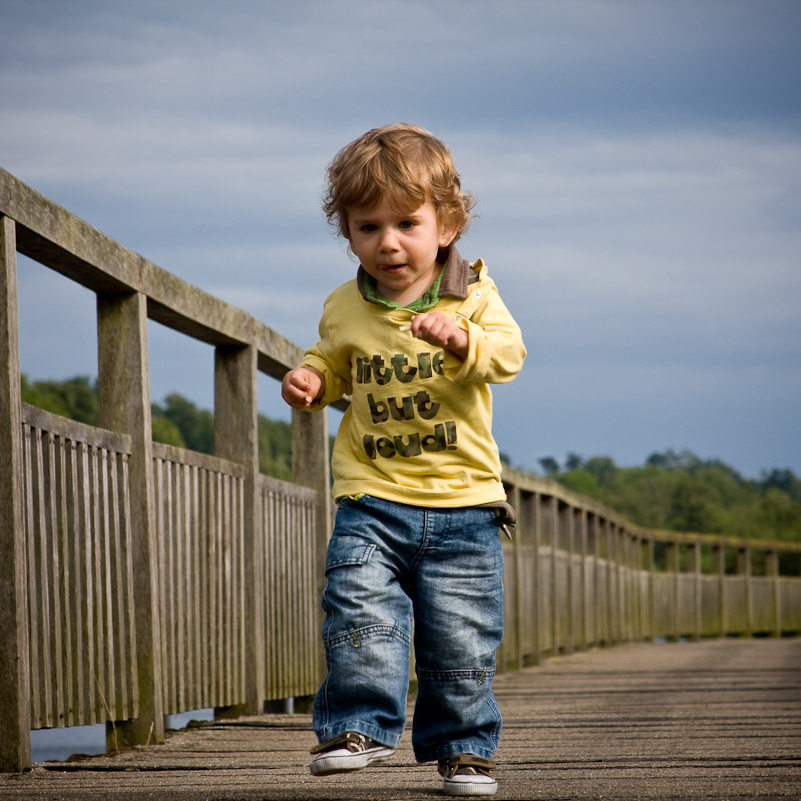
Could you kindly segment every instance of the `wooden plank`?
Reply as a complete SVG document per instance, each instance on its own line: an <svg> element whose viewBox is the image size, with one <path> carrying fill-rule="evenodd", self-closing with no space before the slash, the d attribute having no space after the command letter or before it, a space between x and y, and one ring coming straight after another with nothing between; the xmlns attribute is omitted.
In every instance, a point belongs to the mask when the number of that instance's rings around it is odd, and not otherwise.
<svg viewBox="0 0 801 801"><path fill-rule="evenodd" d="M106 721L108 717L106 710L106 639L107 631L105 620L103 561L102 524L100 491L101 483L98 448L92 446L88 449L89 465L90 496L92 504L91 529L92 547L92 560L88 569L93 573L93 583L94 595L92 607L94 613L95 657L94 664L90 666L91 674L86 678L96 689L94 717L98 721Z"/></svg>
<svg viewBox="0 0 801 801"><path fill-rule="evenodd" d="M294 483L312 488L317 494L317 506L315 540L315 597L320 598L325 586L325 563L327 547L331 534L332 518L329 479L330 473L328 443L328 427L326 413L314 414L299 410L292 410L292 476ZM317 671L320 681L327 671L324 651L320 643L316 651ZM318 630L322 629L324 615L319 605L316 611L316 623Z"/></svg>
<svg viewBox="0 0 801 801"><path fill-rule="evenodd" d="M175 475L174 511L175 517L175 540L174 589L176 621L174 651L176 655L177 701L176 711L183 711L187 709L186 665L187 655L187 602L186 598L187 576L186 544L189 534L189 525L187 503L187 466L175 466Z"/></svg>
<svg viewBox="0 0 801 801"><path fill-rule="evenodd" d="M3 456L4 469L0 471L0 641L4 645L0 649L0 716L4 722L0 729L0 770L22 770L30 766L30 727L31 723L28 624L28 600L25 533L23 435L20 402L20 375L16 261L16 227L14 221L0 212L0 452Z"/></svg>
<svg viewBox="0 0 801 801"><path fill-rule="evenodd" d="M52 672L50 599L51 595L51 584L49 575L48 532L48 509L47 488L45 483L46 465L46 433L36 430L34 434L35 474L35 491L34 499L35 519L34 550L35 568L38 586L38 596L30 601L32 608L35 602L37 606L39 653L39 681L41 689L40 708L41 726L53 726L52 703L52 685L50 679Z"/></svg>
<svg viewBox="0 0 801 801"><path fill-rule="evenodd" d="M165 531L167 508L165 481L167 480L165 475L167 468L163 460L157 452L154 444L154 465L153 476L154 498L154 512L157 535L158 583L159 600L161 612L159 622L160 638L164 652L162 656L162 669L161 678L163 707L165 714L170 714L172 703L169 691L168 673L169 665L167 626L166 618L167 614L167 592L166 588L167 572L167 545Z"/></svg>
<svg viewBox="0 0 801 801"><path fill-rule="evenodd" d="M158 567L154 509L152 432L147 335L147 298L140 293L117 294L98 294L98 384L101 425L108 429L131 435L131 446L128 473L133 538L132 542L135 613L135 629L137 633L137 668L139 715L116 726L116 732L127 745L163 742L163 712L159 598L157 573Z"/></svg>
<svg viewBox="0 0 801 801"><path fill-rule="evenodd" d="M114 711L117 693L116 680L115 645L117 634L114 627L113 598L112 541L111 543L112 529L109 478L108 451L98 450L98 464L101 493L99 502L101 523L100 541L102 550L101 573L103 584L103 618L105 629L105 681L104 692L105 698L104 705L108 721L115 719Z"/></svg>
<svg viewBox="0 0 801 801"><path fill-rule="evenodd" d="M40 629L39 612L39 584L36 568L36 514L35 509L37 481L36 477L38 461L36 447L37 430L26 425L24 429L25 434L24 449L26 483L25 504L26 515L25 519L28 605L30 616L26 622L29 633L29 645L28 666L31 706L30 728L39 728L43 725L42 692L40 680L41 669L39 633ZM36 599L36 603L30 602L31 598Z"/></svg>
<svg viewBox="0 0 801 801"><path fill-rule="evenodd" d="M65 464L66 494L68 498L68 516L66 520L66 529L65 544L68 550L69 573L65 577L71 596L71 613L73 635L71 645L70 662L72 666L71 713L68 725L79 725L84 721L85 709L85 685L84 642L85 632L84 621L85 607L84 598L85 574L81 552L80 519L81 488L78 478L78 446L73 440L65 440Z"/></svg>
<svg viewBox="0 0 801 801"><path fill-rule="evenodd" d="M102 428L90 426L73 420L68 419L23 402L21 406L21 414L23 422L37 429L49 432L66 440L80 441L101 449L118 453L130 453L131 447L131 439L129 435L119 434Z"/></svg>
<svg viewBox="0 0 801 801"><path fill-rule="evenodd" d="M156 442L152 442L154 458L174 464L191 466L208 472L228 475L240 478L244 475L242 466L235 462L215 456Z"/></svg>
<svg viewBox="0 0 801 801"><path fill-rule="evenodd" d="M495 678L494 691L505 720L497 761L498 797L516 799L566 798L591 801L595 799L756 799L801 798L801 638L751 640L726 639L667 645L631 644L609 649L595 649L543 662L542 666ZM48 765L19 776L0 776L0 798L81 801L114 798L184 797L233 798L392 801L399 798L442 797L442 781L434 765L415 763L408 728L395 755L388 763L348 776L317 779L308 776L309 746L315 742L309 714L253 716L236 722L225 721L176 733L163 745L62 765Z"/></svg>
<svg viewBox="0 0 801 801"><path fill-rule="evenodd" d="M122 542L123 532L121 517L118 466L116 454L106 452L109 480L109 516L110 566L111 572L110 593L113 606L111 615L114 638L113 644L114 668L113 676L116 690L113 694L114 702L112 706L113 720L123 720L129 718L125 677L125 671L127 664L127 632L124 599L123 555L124 547Z"/></svg>
<svg viewBox="0 0 801 801"><path fill-rule="evenodd" d="M234 348L217 347L215 351L214 374L215 400L215 454L242 465L242 479L230 484L231 520L229 543L231 564L228 601L231 605L228 620L229 628L226 643L227 667L232 694L243 707L239 712L255 713L261 711L263 690L261 686L264 656L263 628L264 604L263 545L260 520L257 383L258 373L258 352L254 347Z"/></svg>
<svg viewBox="0 0 801 801"><path fill-rule="evenodd" d="M61 615L61 599L63 584L59 551L60 543L58 488L56 469L56 440L52 433L48 432L45 439L47 469L45 474L46 488L45 496L48 509L47 555L49 559L48 574L52 602L49 622L51 650L50 680L52 687L50 718L52 726L65 726L63 674L64 664L62 613Z"/></svg>
<svg viewBox="0 0 801 801"><path fill-rule="evenodd" d="M124 568L124 628L127 634L128 659L125 663L128 705L126 714L123 719L129 719L137 717L139 713L138 684L136 670L137 660L133 579L132 530L129 489L128 454L122 454L120 458L121 478L121 501L122 507L121 522L123 531L121 539L124 549L122 557Z"/></svg>
<svg viewBox="0 0 801 801"><path fill-rule="evenodd" d="M70 561L71 554L70 543L71 539L70 524L70 500L67 487L67 451L71 449L72 442L59 437L56 441L57 447L57 456L55 464L57 477L56 492L56 504L58 521L58 547L60 574L58 589L60 598L60 628L62 632L62 642L59 649L63 671L63 694L59 707L61 725L74 725L75 698L74 693L74 664L73 605L71 596L73 571Z"/></svg>
<svg viewBox="0 0 801 801"><path fill-rule="evenodd" d="M199 617L200 635L199 639L200 651L200 691L199 708L214 707L211 697L211 670L212 662L210 655L212 649L211 630L211 618L213 601L212 584L211 555L213 507L212 489L213 485L213 477L207 470L201 473L201 521L199 533L199 578L200 588Z"/></svg>
<svg viewBox="0 0 801 801"><path fill-rule="evenodd" d="M175 527L176 523L175 478L179 465L169 463L167 467L165 478L165 529L162 534L165 544L165 559L161 568L164 584L163 603L161 614L166 623L165 638L162 642L162 657L166 665L164 695L164 710L166 714L175 714L178 710L178 690L176 644L177 635L175 578L176 564L176 538Z"/></svg>
<svg viewBox="0 0 801 801"><path fill-rule="evenodd" d="M201 662L205 644L202 639L201 627L202 615L202 603L200 578L202 523L201 496L202 478L205 472L193 466L190 470L190 504L192 524L192 535L188 543L191 578L189 589L189 607L192 611L191 628L191 660L190 667L191 695L190 706L195 709L202 708L202 679Z"/></svg>
<svg viewBox="0 0 801 801"><path fill-rule="evenodd" d="M94 546L92 518L92 500L90 458L91 446L81 442L78 447L79 458L80 506L80 529L83 542L82 555L82 572L85 578L85 593L82 608L85 636L85 647L83 663L85 673L82 683L86 690L86 706L83 713L83 724L93 724L97 722L97 700L98 694L94 674L96 647L96 610L94 573L92 568L94 561Z"/></svg>

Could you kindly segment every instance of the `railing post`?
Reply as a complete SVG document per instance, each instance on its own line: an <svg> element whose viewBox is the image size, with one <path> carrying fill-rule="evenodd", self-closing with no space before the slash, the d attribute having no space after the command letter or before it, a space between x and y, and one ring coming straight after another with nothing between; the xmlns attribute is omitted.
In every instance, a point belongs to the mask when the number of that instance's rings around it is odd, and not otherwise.
<svg viewBox="0 0 801 801"><path fill-rule="evenodd" d="M560 537L559 512L559 501L557 497L551 496L549 503L550 530L551 548L551 628L552 646L551 653L554 657L559 654L561 633L560 629L559 612L558 561L557 555Z"/></svg>
<svg viewBox="0 0 801 801"><path fill-rule="evenodd" d="M598 515L593 513L589 520L591 536L593 561L592 574L592 590L590 598L591 608L591 613L593 617L593 635L591 639L592 644L597 645L601 643L602 619L603 602L600 595L601 581L599 577L601 568L600 564L601 556L600 528Z"/></svg>
<svg viewBox="0 0 801 801"><path fill-rule="evenodd" d="M629 596L630 556L628 547L629 537L626 528L622 526L616 526L619 553L618 570L618 604L619 612L621 640L628 643L631 639L632 625L632 617Z"/></svg>
<svg viewBox="0 0 801 801"><path fill-rule="evenodd" d="M644 638L652 642L655 636L656 618L655 603L656 605L655 588L656 571L655 562L655 552L654 541L650 536L644 540L643 546L644 550L645 568L647 572L646 607L647 627L647 633Z"/></svg>
<svg viewBox="0 0 801 801"><path fill-rule="evenodd" d="M718 626L717 627L719 637L725 637L727 632L725 597L725 547L723 543L719 543L713 546L713 557L717 579Z"/></svg>
<svg viewBox="0 0 801 801"><path fill-rule="evenodd" d="M116 724L116 735L129 745L164 741L163 685L157 555L158 551L155 521L151 414L147 333L147 297L140 293L99 295L97 299L98 343L98 383L101 426L116 432L130 434L132 443L129 472L136 644L136 671L138 679L138 717Z"/></svg>
<svg viewBox="0 0 801 801"><path fill-rule="evenodd" d="M527 514L523 520L523 524L530 532L533 554L532 566L533 580L533 590L530 611L533 629L532 634L533 664L538 666L541 662L542 654L541 588L542 590L540 559L541 533L541 497L539 492L532 494L530 501L533 506L533 512L530 518Z"/></svg>
<svg viewBox="0 0 801 801"><path fill-rule="evenodd" d="M324 615L319 602L325 587L325 564L328 541L331 534L331 501L327 415L327 411L315 412L292 410L292 474L294 483L314 489L317 493L315 562L316 590L319 630L321 632ZM327 668L321 639L317 663L320 680L326 675Z"/></svg>
<svg viewBox="0 0 801 801"><path fill-rule="evenodd" d="M745 624L745 635L749 637L753 635L752 565L752 554L751 547L747 545L742 547L738 551L738 574L742 575L744 582Z"/></svg>
<svg viewBox="0 0 801 801"><path fill-rule="evenodd" d="M28 603L26 574L27 566L24 522L21 399L16 267L16 234L14 220L0 215L0 455L0 591L0 715L0 772L18 772L31 767L31 702Z"/></svg>
<svg viewBox="0 0 801 801"><path fill-rule="evenodd" d="M779 567L779 556L777 548L766 552L767 572L771 579L773 620L772 633L774 637L781 638L783 632L782 617L781 590L781 583Z"/></svg>
<svg viewBox="0 0 801 801"><path fill-rule="evenodd" d="M560 539L566 540L566 563L567 567L566 576L567 632L565 651L568 655L574 653L575 649L577 609L576 611L574 572L573 566L575 549L574 536L574 508L567 503L559 512Z"/></svg>
<svg viewBox="0 0 801 801"><path fill-rule="evenodd" d="M701 546L700 542L694 542L691 546L691 557L693 576L693 631L691 637L692 640L700 640L702 635L702 601Z"/></svg>
<svg viewBox="0 0 801 801"><path fill-rule="evenodd" d="M217 717L235 717L241 715L262 713L265 693L264 554L264 533L261 523L259 473L257 389L257 352L254 346L239 347L216 347L215 352L215 418L215 455L240 464L244 467L243 545L245 554L244 575L245 607L243 611L245 619L245 703L217 710Z"/></svg>
<svg viewBox="0 0 801 801"><path fill-rule="evenodd" d="M667 542L666 551L667 569L668 573L672 575L672 579L671 583L673 595L672 612L672 631L668 638L673 641L677 641L680 637L681 633L681 593L680 564L680 546L676 541Z"/></svg>
<svg viewBox="0 0 801 801"><path fill-rule="evenodd" d="M629 578L627 583L629 595L629 605L631 612L631 641L640 641L642 628L639 580L639 573L641 561L638 537L636 533L628 532L627 536L628 566Z"/></svg>
<svg viewBox="0 0 801 801"><path fill-rule="evenodd" d="M601 526L606 546L606 585L605 589L606 599L606 645L613 645L617 642L615 629L614 594L614 552L612 524L607 518L603 518Z"/></svg>
<svg viewBox="0 0 801 801"><path fill-rule="evenodd" d="M516 586L515 609L515 649L516 669L521 670L524 665L524 622L527 622L525 614L524 593L527 582L524 572L522 538L522 533L524 524L525 512L522 508L520 487L515 484L512 489L510 503L516 511L518 519L517 530L514 535L512 544L515 562L515 582Z"/></svg>
<svg viewBox="0 0 801 801"><path fill-rule="evenodd" d="M614 627L611 642L617 644L624 640L624 633L622 615L621 595L622 591L621 584L622 573L621 566L622 553L618 525L610 520L608 527L608 532L611 562L611 601L610 610Z"/></svg>
<svg viewBox="0 0 801 801"><path fill-rule="evenodd" d="M625 527L620 527L621 561L621 602L623 633L623 642L631 642L634 638L635 607L633 600L631 579L632 571L631 536Z"/></svg>
<svg viewBox="0 0 801 801"><path fill-rule="evenodd" d="M589 638L588 631L588 607L587 584L587 542L588 538L587 511L583 507L575 510L575 516L577 520L577 532L575 532L575 519L574 523L574 533L577 533L578 539L580 559L580 590L579 594L580 600L579 608L580 612L580 622L577 640L577 647L582 650L586 650Z"/></svg>

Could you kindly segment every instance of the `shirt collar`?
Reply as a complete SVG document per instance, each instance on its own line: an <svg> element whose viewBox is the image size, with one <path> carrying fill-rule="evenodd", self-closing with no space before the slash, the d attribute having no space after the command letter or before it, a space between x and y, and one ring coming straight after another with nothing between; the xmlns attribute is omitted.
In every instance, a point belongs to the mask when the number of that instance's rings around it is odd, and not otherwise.
<svg viewBox="0 0 801 801"><path fill-rule="evenodd" d="M433 302L426 309L435 304L438 298L449 296L463 299L467 297L469 284L476 280L478 276L466 259L462 258L455 246L451 245L439 250L437 260L443 263L443 268L437 280L425 296L414 303L416 304L428 297L429 293L434 292ZM357 285L361 294L366 300L394 307L398 306L392 302L386 299L378 293L374 282L360 264L357 273Z"/></svg>

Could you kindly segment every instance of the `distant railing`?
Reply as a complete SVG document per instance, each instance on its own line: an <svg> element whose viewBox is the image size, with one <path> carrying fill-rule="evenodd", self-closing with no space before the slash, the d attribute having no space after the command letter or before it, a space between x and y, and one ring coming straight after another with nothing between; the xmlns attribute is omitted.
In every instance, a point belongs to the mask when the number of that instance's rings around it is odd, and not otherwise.
<svg viewBox="0 0 801 801"><path fill-rule="evenodd" d="M629 641L759 635L779 636L801 633L801 544L751 540L651 530L633 525L621 515L550 480L506 468L503 475L509 497L518 512L519 521L513 543L505 542L505 635L499 658L501 668L512 669L539 663L543 656ZM780 570L781 557L786 557L787 568ZM763 575L755 575L753 564L758 564Z"/></svg>
<svg viewBox="0 0 801 801"><path fill-rule="evenodd" d="M164 715L213 706L218 716L261 713L264 703L313 694L325 668L319 638L325 550L330 531L328 440L324 414L293 413L293 483L258 474L256 372L279 378L299 361L301 350L258 321L147 262L0 170L0 643L0 770L13 771L30 766L30 729L108 721L117 745L163 741ZM506 635L498 656L501 671L536 664L546 655L640 639L795 633L801 632L801 546L650 531L634 526L614 512L549 480L505 468L503 478L520 520L513 542L505 542ZM15 253L23 253L97 293L101 429L82 425L21 403ZM215 457L152 442L146 316L215 347ZM759 554L762 575L753 575L753 554ZM797 565L780 571L780 556Z"/></svg>

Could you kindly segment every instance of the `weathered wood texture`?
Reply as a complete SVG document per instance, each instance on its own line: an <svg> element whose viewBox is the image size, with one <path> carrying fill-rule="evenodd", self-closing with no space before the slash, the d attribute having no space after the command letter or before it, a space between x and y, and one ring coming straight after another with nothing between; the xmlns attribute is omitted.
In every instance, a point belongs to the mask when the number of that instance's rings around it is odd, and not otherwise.
<svg viewBox="0 0 801 801"><path fill-rule="evenodd" d="M717 799L801 799L801 639L727 639L690 643L630 644L550 659L539 666L496 677L493 688L505 721L497 758L498 799ZM117 801L220 799L227 801L391 801L444 798L435 764L416 764L408 726L392 759L354 774L315 778L308 773L309 749L315 742L309 714L260 716L193 727L170 735L164 745L65 763L44 763L22 776L0 776L0 799L82 801L113 798Z"/></svg>
<svg viewBox="0 0 801 801"><path fill-rule="evenodd" d="M19 347L16 270L16 243L14 222L11 218L0 215L0 644L0 770L18 770L30 763L30 685L28 625L27 554L24 530L24 502Z"/></svg>
<svg viewBox="0 0 801 801"><path fill-rule="evenodd" d="M30 647L31 728L93 724L100 721L133 719L138 713L131 557L131 524L128 491L128 459L131 438L72 422L23 404L23 436Z"/></svg>
<svg viewBox="0 0 801 801"><path fill-rule="evenodd" d="M188 710L239 704L244 700L244 656L246 633L243 615L245 588L244 574L246 558L243 531L243 470L241 466L218 458L154 443L160 620L164 714L172 714Z"/></svg>
<svg viewBox="0 0 801 801"><path fill-rule="evenodd" d="M266 652L263 699L273 700L309 695L317 692L320 676L317 663L319 635L316 611L318 605L316 558L317 550L317 493L307 488L261 476L261 490L266 588L265 600L267 611L263 640L266 644Z"/></svg>
<svg viewBox="0 0 801 801"><path fill-rule="evenodd" d="M544 655L566 654L592 646L641 640L763 635L777 636L801 633L801 576L779 574L778 553L801 554L800 544L742 540L644 529L634 525L609 508L574 493L552 481L505 468L503 480L520 516L514 542L505 541L505 639L498 657L501 670L537 664ZM758 553L768 567L765 575L755 576L750 566ZM714 555L714 572L702 572L701 551ZM658 546L667 553L665 569L657 569L653 550ZM725 553L735 554L736 572L726 573Z"/></svg>
<svg viewBox="0 0 801 801"><path fill-rule="evenodd" d="M277 378L297 363L301 350L243 312L192 287L131 252L0 170L0 313L0 448L0 601L0 770L15 771L30 765L29 729L108 720L121 741L132 745L162 741L164 715L211 705L221 717L260 710L264 702L313 693L326 667L319 639L325 551L331 528L326 414L293 413L293 484L258 476L256 379L259 369ZM539 663L544 656L643 639L801 632L801 577L780 574L781 553L801 553L801 546L649 531L634 526L616 513L549 480L505 469L503 478L520 518L515 540L506 547L506 636L498 658L501 672ZM102 431L59 418L20 404L15 257L16 249L98 292L98 377ZM215 458L152 443L146 316L215 346ZM752 570L755 555L768 567L760 576ZM713 557L714 571L702 570L703 554ZM667 554L666 569L655 557L656 547Z"/></svg>

